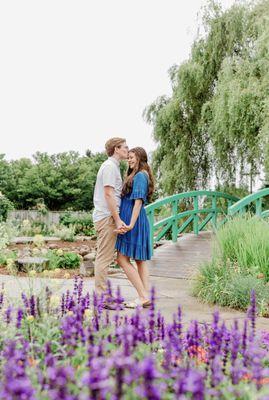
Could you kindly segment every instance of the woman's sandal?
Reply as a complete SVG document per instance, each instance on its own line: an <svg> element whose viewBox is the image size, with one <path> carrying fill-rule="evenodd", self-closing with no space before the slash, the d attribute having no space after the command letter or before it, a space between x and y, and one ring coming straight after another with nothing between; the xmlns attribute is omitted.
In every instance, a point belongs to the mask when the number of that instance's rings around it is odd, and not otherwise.
<svg viewBox="0 0 269 400"><path fill-rule="evenodd" d="M143 303L140 299L136 299L132 302L124 302L125 309L126 308L134 309L138 307L140 307L139 306L143 308L147 308L151 306L151 302L152 301L148 300L144 302Z"/></svg>

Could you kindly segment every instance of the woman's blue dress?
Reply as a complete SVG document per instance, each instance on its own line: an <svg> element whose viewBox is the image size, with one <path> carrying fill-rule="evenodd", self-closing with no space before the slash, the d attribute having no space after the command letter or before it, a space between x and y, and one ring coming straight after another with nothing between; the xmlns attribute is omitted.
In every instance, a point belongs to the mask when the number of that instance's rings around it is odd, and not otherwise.
<svg viewBox="0 0 269 400"><path fill-rule="evenodd" d="M143 203L137 220L133 229L122 235L118 235L115 248L122 254L136 260L150 260L152 255L150 240L150 230L149 223L144 206L147 202L148 192L148 174L143 172L138 172L133 179L133 185L131 193L129 193L122 198L120 210L120 217L128 226L130 223L133 209L136 199L142 199Z"/></svg>

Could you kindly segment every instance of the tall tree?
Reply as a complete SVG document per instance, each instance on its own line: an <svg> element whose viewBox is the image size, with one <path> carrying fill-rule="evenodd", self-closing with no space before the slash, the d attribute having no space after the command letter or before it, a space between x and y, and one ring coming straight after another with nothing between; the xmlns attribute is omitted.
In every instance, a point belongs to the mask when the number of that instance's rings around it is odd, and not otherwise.
<svg viewBox="0 0 269 400"><path fill-rule="evenodd" d="M264 159L266 144L269 157L268 130L268 106L269 101L268 82L268 61L269 37L268 32L269 1L236 4L224 12L217 2L212 1L206 9L203 18L203 28L204 34L196 39L192 47L190 58L178 67L174 66L170 71L171 84L173 90L171 98L161 97L146 109L144 114L148 122L153 123L153 133L158 146L153 157L154 169L160 180L160 186L165 193L170 194L179 191L207 187L210 179L227 186L234 186L237 174L242 177L247 173L255 175Z"/></svg>

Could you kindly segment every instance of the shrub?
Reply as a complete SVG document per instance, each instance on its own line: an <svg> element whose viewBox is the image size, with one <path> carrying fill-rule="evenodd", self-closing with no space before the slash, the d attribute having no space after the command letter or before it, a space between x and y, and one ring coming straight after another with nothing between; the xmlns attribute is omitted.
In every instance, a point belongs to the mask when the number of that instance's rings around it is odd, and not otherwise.
<svg viewBox="0 0 269 400"><path fill-rule="evenodd" d="M74 226L75 232L75 234L82 234L86 236L91 236L95 234L95 232L92 217L90 214L88 214L84 216L77 217L72 215L70 212L65 212L60 218L60 224L61 224L68 227L70 226Z"/></svg>
<svg viewBox="0 0 269 400"><path fill-rule="evenodd" d="M252 276L245 276L240 274L236 274L228 281L226 286L227 298L227 305L232 308L246 310L249 306L249 302L251 291L254 290L256 294L257 304L261 314L264 310L264 305L267 304L267 311L268 313L269 299L269 287L265 285L262 280Z"/></svg>
<svg viewBox="0 0 269 400"><path fill-rule="evenodd" d="M38 234L36 235L35 235L33 239L33 243L37 248L41 248L44 245L45 241L43 235Z"/></svg>
<svg viewBox="0 0 269 400"><path fill-rule="evenodd" d="M226 294L226 282L231 279L231 271L224 266L217 261L219 260L215 260L210 263L206 263L201 267L199 275L198 275L193 288L193 292L194 296L200 297L203 301L208 302L214 304L227 305L229 304L225 304Z"/></svg>
<svg viewBox="0 0 269 400"><path fill-rule="evenodd" d="M6 248L11 239L15 236L16 236L17 232L16 228L10 223L8 222L0 222L0 251Z"/></svg>
<svg viewBox="0 0 269 400"><path fill-rule="evenodd" d="M245 276L233 270L232 266L222 265L215 262L208 263L203 266L193 288L193 294L206 302L232 308L246 311L249 305L249 301L251 292L254 289L257 295L257 306L260 314L267 314L269 310L269 287L265 285L263 280L250 275Z"/></svg>
<svg viewBox="0 0 269 400"><path fill-rule="evenodd" d="M14 206L12 202L4 195L0 192L0 221L6 221L8 214L8 212L14 209Z"/></svg>
<svg viewBox="0 0 269 400"><path fill-rule="evenodd" d="M62 240L73 242L75 239L75 227L71 225L69 226L58 226L60 227L55 226L53 229L53 233Z"/></svg>
<svg viewBox="0 0 269 400"><path fill-rule="evenodd" d="M58 267L58 268L69 269L77 268L80 266L81 258L78 254L70 252L66 252L68 253L65 253L61 256L59 256Z"/></svg>
<svg viewBox="0 0 269 400"><path fill-rule="evenodd" d="M55 270L56 268L69 269L74 269L79 267L80 265L81 260L81 256L76 253L70 252L64 252L60 249L58 250L49 250L46 255L46 256L49 260L49 269L51 270Z"/></svg>

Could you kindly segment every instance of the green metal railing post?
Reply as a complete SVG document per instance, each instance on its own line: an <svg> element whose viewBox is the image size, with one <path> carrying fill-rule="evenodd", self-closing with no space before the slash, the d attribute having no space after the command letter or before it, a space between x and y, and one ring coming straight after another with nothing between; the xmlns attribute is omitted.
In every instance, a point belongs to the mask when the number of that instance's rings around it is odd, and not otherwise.
<svg viewBox="0 0 269 400"><path fill-rule="evenodd" d="M152 252L153 252L154 246L154 209L153 209L148 213L148 217L150 226L150 240Z"/></svg>
<svg viewBox="0 0 269 400"><path fill-rule="evenodd" d="M262 198L258 198L255 202L256 210L256 214L257 216L261 216L262 212Z"/></svg>
<svg viewBox="0 0 269 400"><path fill-rule="evenodd" d="M176 220L177 210L178 205L177 201L173 201L172 206L172 214L174 217L172 225L172 241L175 242L177 241L178 229L177 218Z"/></svg>
<svg viewBox="0 0 269 400"><path fill-rule="evenodd" d="M216 196L213 196L212 199L212 214L213 214L212 218L212 222L214 227L217 228L217 209Z"/></svg>
<svg viewBox="0 0 269 400"><path fill-rule="evenodd" d="M198 235L199 233L199 221L198 210L199 212L198 205L198 196L194 196L194 210L195 212L193 222L193 229L195 234Z"/></svg>

